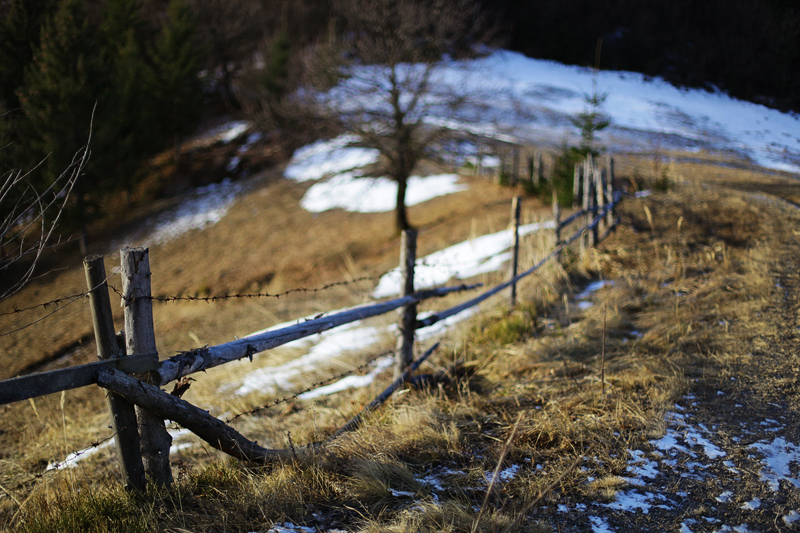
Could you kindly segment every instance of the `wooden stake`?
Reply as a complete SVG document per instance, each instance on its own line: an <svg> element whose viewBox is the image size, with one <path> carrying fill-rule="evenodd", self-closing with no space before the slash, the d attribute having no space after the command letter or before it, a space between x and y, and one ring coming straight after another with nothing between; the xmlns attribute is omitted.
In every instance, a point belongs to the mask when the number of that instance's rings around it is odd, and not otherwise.
<svg viewBox="0 0 800 533"><path fill-rule="evenodd" d="M573 206L576 207L582 204L582 183L581 179L582 175L582 165L578 164L579 165L575 165L574 171L573 192Z"/></svg>
<svg viewBox="0 0 800 533"><path fill-rule="evenodd" d="M596 188L596 195L597 211L596 215L600 215L604 210L606 203L606 193L605 189L606 175L606 170L595 169ZM599 243L599 236L605 227L605 221L608 217L603 217L595 227L598 236L595 243Z"/></svg>
<svg viewBox="0 0 800 533"><path fill-rule="evenodd" d="M518 270L519 248L519 233L521 206L521 196L515 196L512 201L511 222L513 226L513 254L510 269L510 277L512 280L517 277ZM512 309L516 306L517 300L517 289L516 282L512 282L510 286L510 306Z"/></svg>
<svg viewBox="0 0 800 533"><path fill-rule="evenodd" d="M413 360L414 339L415 333L417 309L417 304L411 304L400 309L399 333L395 363L395 378L400 376ZM414 276L416 256L416 244L417 232L413 230L405 230L402 235L401 242L400 269L403 286L403 296L414 294Z"/></svg>
<svg viewBox="0 0 800 533"><path fill-rule="evenodd" d="M613 157L609 157L608 162L608 172L606 182L606 203L612 205L607 215L607 227L612 228L616 219L616 205L614 202L615 178L615 165Z"/></svg>
<svg viewBox="0 0 800 533"><path fill-rule="evenodd" d="M149 262L149 250L145 248L125 248L120 252L123 297L121 302L124 309L127 354L132 354L157 352L153 322L151 292L151 276ZM146 474L160 485L169 485L173 481L169 461L169 451L172 439L166 430L163 418L137 406L137 410L143 462ZM160 384L160 378L157 373L146 373L144 381L156 385Z"/></svg>
<svg viewBox="0 0 800 533"><path fill-rule="evenodd" d="M537 169L537 183L544 181L545 177L545 172L544 157L541 152L537 152L537 162L538 160Z"/></svg>
<svg viewBox="0 0 800 533"><path fill-rule="evenodd" d="M144 471L140 448L140 442L134 405L115 393L106 391L106 400L111 419L111 425L115 435L115 443L121 472L126 488L141 491L145 489ZM84 265L96 343L99 359L121 358L124 354L119 345L115 334L103 257L96 255L84 258Z"/></svg>
<svg viewBox="0 0 800 533"><path fill-rule="evenodd" d="M591 205L591 187L592 183L591 176L591 156L590 154L584 162L582 173L582 182L583 186L582 191L582 207L585 213L584 216L584 226L588 226L592 220ZM591 231L587 231L581 240L581 249L584 250L592 245L591 240Z"/></svg>
<svg viewBox="0 0 800 533"><path fill-rule="evenodd" d="M511 174L509 178L509 185L513 187L517 185L518 181L519 173L520 153L519 146L515 145L513 149L513 154L512 167Z"/></svg>
<svg viewBox="0 0 800 533"><path fill-rule="evenodd" d="M555 226L554 230L555 232L555 246L558 247L561 243L561 209L556 192L554 190L552 203L553 207L553 214ZM559 253L556 258L559 262L561 258L561 253Z"/></svg>

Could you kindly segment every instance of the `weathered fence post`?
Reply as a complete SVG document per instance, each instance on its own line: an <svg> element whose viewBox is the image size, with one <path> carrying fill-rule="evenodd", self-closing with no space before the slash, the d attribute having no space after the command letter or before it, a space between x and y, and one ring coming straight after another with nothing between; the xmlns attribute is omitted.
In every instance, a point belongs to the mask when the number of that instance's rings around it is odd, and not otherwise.
<svg viewBox="0 0 800 533"><path fill-rule="evenodd" d="M584 226L588 226L592 219L592 214L591 210L592 204L591 186L592 188L591 156L589 155L583 164L582 177L582 205L584 212ZM581 241L581 249L582 251L594 244L591 241L591 231L586 231Z"/></svg>
<svg viewBox="0 0 800 533"><path fill-rule="evenodd" d="M577 164L574 168L573 195L573 206L577 207L582 204L582 183L581 179L582 175L582 164Z"/></svg>
<svg viewBox="0 0 800 533"><path fill-rule="evenodd" d="M120 468L126 488L141 491L145 490L145 482L136 415L134 405L114 392L106 391L106 399L111 421ZM118 344L114 328L103 257L96 255L84 258L84 266L88 289L94 331L99 360L122 357L124 353Z"/></svg>
<svg viewBox="0 0 800 533"><path fill-rule="evenodd" d="M415 331L417 316L417 303L401 308L401 315L399 323L399 336L397 344L395 367L395 379L413 362L413 354ZM414 293L414 276L416 256L416 246L417 230L406 230L402 232L400 258L400 270L403 286L403 297Z"/></svg>
<svg viewBox="0 0 800 533"><path fill-rule="evenodd" d="M513 154L512 167L511 174L509 178L509 185L513 187L517 185L519 176L520 164L520 152L519 145L515 145L513 149Z"/></svg>
<svg viewBox="0 0 800 533"><path fill-rule="evenodd" d="M555 247L561 246L561 207L558 200L557 194L554 190L552 203L553 209L555 240ZM561 252L558 252L556 258L557 262L561 260Z"/></svg>
<svg viewBox="0 0 800 533"><path fill-rule="evenodd" d="M538 184L535 177L535 158L529 155L526 160L528 165L526 165L528 176L528 181L533 188Z"/></svg>
<svg viewBox="0 0 800 533"><path fill-rule="evenodd" d="M537 182L542 182L545 178L545 170L544 157L542 152L537 152Z"/></svg>
<svg viewBox="0 0 800 533"><path fill-rule="evenodd" d="M145 248L125 248L120 252L124 316L127 354L148 353L157 352L153 321L151 291L151 277L149 261L149 250ZM169 460L169 451L172 439L165 427L163 419L137 406L137 411L143 461L146 474L161 486L171 484L172 476ZM144 381L157 386L161 383L159 377L146 375Z"/></svg>
<svg viewBox="0 0 800 533"><path fill-rule="evenodd" d="M513 254L510 269L510 279L516 278L518 271L519 249L519 233L521 206L521 197L517 196L513 198L512 204L511 219L513 227ZM510 286L510 307L515 308L517 301L517 290L516 282L512 282Z"/></svg>
<svg viewBox="0 0 800 533"><path fill-rule="evenodd" d="M596 177L596 194L597 212L596 216L600 216L605 208L606 202L606 189L605 185L606 179L606 171L604 170L596 169L595 173ZM605 223L606 217L600 219L595 227L595 233L600 235L607 225ZM595 244L599 243L599 236L595 240Z"/></svg>
<svg viewBox="0 0 800 533"><path fill-rule="evenodd" d="M606 201L611 207L607 215L606 223L609 228L614 225L616 218L616 206L614 202L615 176L614 159L609 156L608 163L608 172L606 182Z"/></svg>

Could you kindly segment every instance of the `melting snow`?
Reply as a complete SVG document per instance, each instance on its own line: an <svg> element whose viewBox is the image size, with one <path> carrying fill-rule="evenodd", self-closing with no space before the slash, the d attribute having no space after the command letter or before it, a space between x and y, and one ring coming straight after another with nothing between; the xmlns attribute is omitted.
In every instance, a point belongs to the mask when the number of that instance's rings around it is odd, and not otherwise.
<svg viewBox="0 0 800 533"><path fill-rule="evenodd" d="M287 522L283 523L279 523L272 526L266 533L314 533L318 530L316 528L300 526Z"/></svg>
<svg viewBox="0 0 800 533"><path fill-rule="evenodd" d="M790 466L792 463L800 465L800 446L790 443L779 437L770 442L763 441L751 445L750 448L760 451L764 455L763 463L763 467L760 473L760 479L768 484L771 489L777 492L779 489L780 481L785 481L794 485L795 487L800 488L800 478L791 476Z"/></svg>
<svg viewBox="0 0 800 533"><path fill-rule="evenodd" d="M69 454L63 461L57 463L49 462L45 471L58 470L77 467L79 462L97 453L97 452L114 444L114 438L97 446L89 447Z"/></svg>
<svg viewBox="0 0 800 533"><path fill-rule="evenodd" d="M788 514L783 516L783 521L786 525L790 525L799 520L800 520L800 513L797 512L793 510L788 513Z"/></svg>
<svg viewBox="0 0 800 533"><path fill-rule="evenodd" d="M175 207L163 213L156 218L154 228L145 234L132 234L122 240L127 244L135 243L144 246L150 246L166 243L194 229L203 229L220 221L226 214L235 201L236 197L243 189L241 185L227 179L222 182L200 187L187 194L184 199ZM122 246L116 245L117 250Z"/></svg>
<svg viewBox="0 0 800 533"><path fill-rule="evenodd" d="M741 507L743 509L750 510L754 510L758 509L761 505L761 502L759 498L754 498L754 499L748 502L744 503Z"/></svg>
<svg viewBox="0 0 800 533"><path fill-rule="evenodd" d="M614 531L604 519L596 516L588 517L591 523L592 531L594 533L613 533Z"/></svg>
<svg viewBox="0 0 800 533"><path fill-rule="evenodd" d="M316 336L318 340L314 343L313 337L299 339L283 346L308 347L310 351L305 355L279 366L262 368L254 371L245 376L241 384L234 394L243 395L256 391L282 389L290 389L294 378L324 362L331 360L346 351L364 349L380 340L381 330L375 327L359 327L361 320L320 334Z"/></svg>
<svg viewBox="0 0 800 533"><path fill-rule="evenodd" d="M513 231L506 230L492 234L484 235L455 245L418 259L415 268L415 288L422 289L442 284L451 279L462 279L499 270L511 257L511 252L507 251L513 243ZM401 275L397 267L383 276L372 294L373 298L381 298L401 293ZM554 227L553 221L524 225L519 228L520 236L544 229L550 229Z"/></svg>
<svg viewBox="0 0 800 533"><path fill-rule="evenodd" d="M360 168L377 162L380 154L374 149L351 146L350 144L358 141L357 137L350 135L344 135L334 139L320 141L297 150L294 154L283 174L288 178L299 182L319 180L326 176Z"/></svg>
<svg viewBox="0 0 800 533"><path fill-rule="evenodd" d="M369 178L359 176L352 172L345 172L312 186L301 199L301 206L308 211L316 213L338 208L352 212L369 213L391 211L396 207L397 182L387 178ZM407 184L406 205L413 206L436 197L466 190L467 186L458 184L459 176L455 174L445 174L424 177L416 176L410 177Z"/></svg>
<svg viewBox="0 0 800 533"><path fill-rule="evenodd" d="M298 398L303 399L311 399L340 392L344 390L355 388L362 388L370 385L383 370L392 366L394 362L394 357L387 356L377 360L375 368L367 374L362 376L348 376L336 382L299 395Z"/></svg>

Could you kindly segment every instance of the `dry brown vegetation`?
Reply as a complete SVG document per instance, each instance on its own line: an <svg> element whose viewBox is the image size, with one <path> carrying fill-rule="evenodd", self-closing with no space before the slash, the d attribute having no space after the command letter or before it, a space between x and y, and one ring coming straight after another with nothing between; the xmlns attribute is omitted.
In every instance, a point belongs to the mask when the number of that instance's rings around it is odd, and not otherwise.
<svg viewBox="0 0 800 533"><path fill-rule="evenodd" d="M108 434L100 392L93 387L3 408L0 516L6 529L32 531L265 531L279 521L352 531L554 531L576 526L554 509L560 501L610 501L626 483L627 450L664 432L664 411L687 390L716 386L733 376L760 375L751 354L783 327L769 310L781 298L772 278L786 263L798 213L750 193L759 190L795 201L800 190L789 178L719 164L715 161L676 163L656 169L651 159L629 158L617 163L627 188L650 188L652 177L667 177L666 191L624 202L619 229L595 250L566 253L562 265L551 264L521 285L519 307L489 306L460 333L451 333L424 371L449 371L451 379L428 388L404 390L356 432L341 438L307 458L263 468L232 462L198 442L174 456L177 482L172 491L154 489L142 499L123 492L109 448L99 452L76 468L28 481L47 464ZM304 187L267 174L253 180L251 190L217 226L152 250L154 290L161 295L274 291L378 274L394 266L398 252L389 214L367 215L331 212L314 217L296 207ZM156 308L156 330L162 353L225 341L289 318L361 302L375 282L367 281L325 292L246 302L165 304ZM311 401L294 399L238 419L234 425L249 437L273 447L297 447L326 438L386 385L389 375L372 386ZM420 255L475 235L506 227L511 190L470 178L471 190L411 208L411 220L421 227ZM48 319L46 329L33 328L2 338L3 375L9 376L91 333L88 314L82 301ZM238 399L217 393L218 386L251 369L249 363L199 376L186 398L227 417L276 399L275 393L254 393ZM77 257L72 268L36 282L16 305L83 290ZM573 296L594 279L613 282L592 295L593 306L581 310ZM550 235L540 234L528 241L524 265L551 247ZM267 355L255 365L274 365L299 353L287 351ZM511 482L491 481L493 471L520 466ZM88 344L67 362L89 361L92 347ZM353 354L343 368L360 365L370 354ZM530 199L527 218L547 217ZM434 491L424 478L435 473L442 485ZM648 524L649 530L668 530L675 524Z"/></svg>

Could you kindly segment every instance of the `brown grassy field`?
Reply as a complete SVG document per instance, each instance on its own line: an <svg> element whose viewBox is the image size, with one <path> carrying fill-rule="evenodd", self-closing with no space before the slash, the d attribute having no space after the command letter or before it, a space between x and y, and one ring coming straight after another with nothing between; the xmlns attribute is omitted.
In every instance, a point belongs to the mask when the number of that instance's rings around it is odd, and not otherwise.
<svg viewBox="0 0 800 533"><path fill-rule="evenodd" d="M449 378L427 389L405 389L359 429L310 456L265 468L233 462L192 437L179 441L191 445L172 458L177 481L172 491L154 489L142 499L123 492L109 447L71 469L36 477L46 465L109 435L101 394L94 386L3 408L0 518L5 529L17 531L263 531L284 520L326 531L582 531L586 520L556 513L558 502L611 501L626 484L627 451L665 432L664 413L686 392L722 387L736 376L756 407L778 386L794 411L800 408L796 384L783 378L793 359L758 363L752 356L786 327L786 316L769 312L781 305L773 277L792 270L797 212L752 193L800 201L800 189L791 178L709 159L683 162L677 153L673 164L662 164L644 156L618 159L618 174L629 189L660 188L652 196L623 202L620 227L596 249L581 254L570 249L561 265L551 264L520 285L521 304L510 310L501 298L446 338L424 372L443 371ZM241 292L274 292L378 275L395 266L399 250L389 214L366 215L335 211L314 216L297 207L305 186L281 180L274 171L251 178L247 195L213 228L192 233L151 251L155 295L218 295ZM366 301L375 282L368 280L317 293L209 304L190 302L156 305L156 332L161 354L227 341L278 322ZM302 446L329 436L388 383L389 372L369 387L313 400L291 399L236 420L236 428L268 447ZM511 190L478 178L466 178L470 191L436 199L411 209L411 221L420 227L420 256L461 240L507 227ZM80 300L37 325L0 339L3 378L30 369L87 362L94 358L88 305ZM269 390L235 398L217 390L256 367L277 365L301 353L280 349L257 360L200 375L185 398L225 418L281 398ZM37 281L0 311L84 290L79 257L69 257L65 268ZM550 234L525 240L524 266L552 247ZM636 515L632 529L654 531L677 530L676 522ZM595 305L581 310L573 296L593 280L613 282L590 296ZM393 343L389 338L367 353L355 353L327 373L354 367ZM532 199L525 201L525 220L549 219L549 210ZM491 472L521 464L520 472L509 483L491 482ZM444 475L435 491L421 479L446 469L459 475ZM3 332L20 326L30 315L4 316ZM310 374L298 387L320 380L322 374ZM111 272L119 258L109 255L106 268Z"/></svg>

